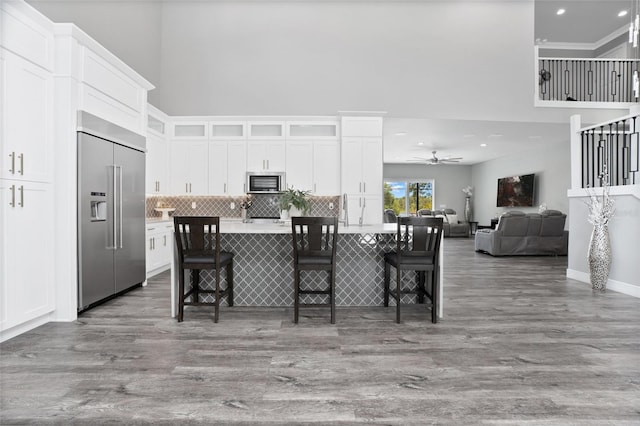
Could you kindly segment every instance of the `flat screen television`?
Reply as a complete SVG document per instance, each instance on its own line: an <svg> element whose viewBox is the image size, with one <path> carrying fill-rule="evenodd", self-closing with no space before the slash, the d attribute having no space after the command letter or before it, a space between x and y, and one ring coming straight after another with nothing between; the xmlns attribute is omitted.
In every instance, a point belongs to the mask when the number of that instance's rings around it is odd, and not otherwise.
<svg viewBox="0 0 640 426"><path fill-rule="evenodd" d="M525 175L521 175L501 178L498 179L497 202L497 207L512 207L521 206L532 207L534 200L534 182L535 174L529 174Z"/></svg>

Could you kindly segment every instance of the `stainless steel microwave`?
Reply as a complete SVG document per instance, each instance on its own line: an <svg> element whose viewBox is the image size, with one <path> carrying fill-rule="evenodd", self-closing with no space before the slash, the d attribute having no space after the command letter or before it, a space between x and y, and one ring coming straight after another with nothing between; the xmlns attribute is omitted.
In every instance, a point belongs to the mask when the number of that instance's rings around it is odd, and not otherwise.
<svg viewBox="0 0 640 426"><path fill-rule="evenodd" d="M247 185L248 193L277 193L282 192L285 188L285 172L247 172Z"/></svg>

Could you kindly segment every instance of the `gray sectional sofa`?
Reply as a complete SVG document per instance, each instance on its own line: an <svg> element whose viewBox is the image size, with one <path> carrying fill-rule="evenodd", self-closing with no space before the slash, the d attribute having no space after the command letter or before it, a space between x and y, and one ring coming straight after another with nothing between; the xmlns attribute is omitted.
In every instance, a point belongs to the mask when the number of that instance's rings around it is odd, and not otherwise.
<svg viewBox="0 0 640 426"><path fill-rule="evenodd" d="M525 213L518 211L507 212L502 215L495 230L485 229L478 230L475 236L475 250L488 253L494 256L517 255L567 255L568 247L568 231L564 230L566 218L566 214L556 210L547 210L539 214L535 213Z"/></svg>

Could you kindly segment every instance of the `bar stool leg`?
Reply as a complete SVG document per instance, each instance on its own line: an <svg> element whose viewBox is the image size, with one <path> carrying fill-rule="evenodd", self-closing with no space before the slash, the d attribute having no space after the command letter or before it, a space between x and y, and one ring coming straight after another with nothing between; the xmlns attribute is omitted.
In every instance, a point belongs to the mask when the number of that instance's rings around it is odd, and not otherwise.
<svg viewBox="0 0 640 426"><path fill-rule="evenodd" d="M335 324L336 319L335 310L335 269L332 267L330 271L330 293L331 315L331 324Z"/></svg>
<svg viewBox="0 0 640 426"><path fill-rule="evenodd" d="M299 310L299 296L300 272L297 268L294 268L294 323L298 324Z"/></svg>
<svg viewBox="0 0 640 426"><path fill-rule="evenodd" d="M220 268L216 268L215 275L215 299L214 304L215 302L214 311L214 323L218 323L219 315L220 281Z"/></svg>
<svg viewBox="0 0 640 426"><path fill-rule="evenodd" d="M233 307L234 299L233 301L234 296L233 291L233 260L231 260L227 265L226 269L227 275L227 293L228 305L229 307Z"/></svg>
<svg viewBox="0 0 640 426"><path fill-rule="evenodd" d="M385 261L384 274L384 306L387 307L389 306L389 302L390 280L390 265L386 262Z"/></svg>
<svg viewBox="0 0 640 426"><path fill-rule="evenodd" d="M401 300L401 287L402 289L401 282L401 270L398 266L396 269L396 296L397 300L396 307L396 323L400 324L401 320L400 310Z"/></svg>
<svg viewBox="0 0 640 426"><path fill-rule="evenodd" d="M185 285L184 280L185 270L181 269L179 271L179 278L178 301L178 307L177 318L178 322L183 322L184 300L184 289Z"/></svg>

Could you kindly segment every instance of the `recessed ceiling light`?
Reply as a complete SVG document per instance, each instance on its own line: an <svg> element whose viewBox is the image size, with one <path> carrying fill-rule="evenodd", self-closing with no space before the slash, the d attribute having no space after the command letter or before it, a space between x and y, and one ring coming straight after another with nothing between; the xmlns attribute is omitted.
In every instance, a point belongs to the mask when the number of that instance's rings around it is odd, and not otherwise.
<svg viewBox="0 0 640 426"><path fill-rule="evenodd" d="M627 10L623 10L619 12L617 16L619 17L623 17L627 15L628 11Z"/></svg>
<svg viewBox="0 0 640 426"><path fill-rule="evenodd" d="M398 132L394 134L397 136L403 136L407 135L407 132Z"/></svg>
<svg viewBox="0 0 640 426"><path fill-rule="evenodd" d="M563 15L566 11L565 9L561 8L562 9L558 9L556 13L558 15Z"/></svg>
<svg viewBox="0 0 640 426"><path fill-rule="evenodd" d="M425 144L422 142L420 142L416 145L422 146Z"/></svg>
<svg viewBox="0 0 640 426"><path fill-rule="evenodd" d="M487 137L492 138L498 138L504 136L501 134L491 134Z"/></svg>
<svg viewBox="0 0 640 426"><path fill-rule="evenodd" d="M481 147L487 147L487 144L485 143L480 144Z"/></svg>

